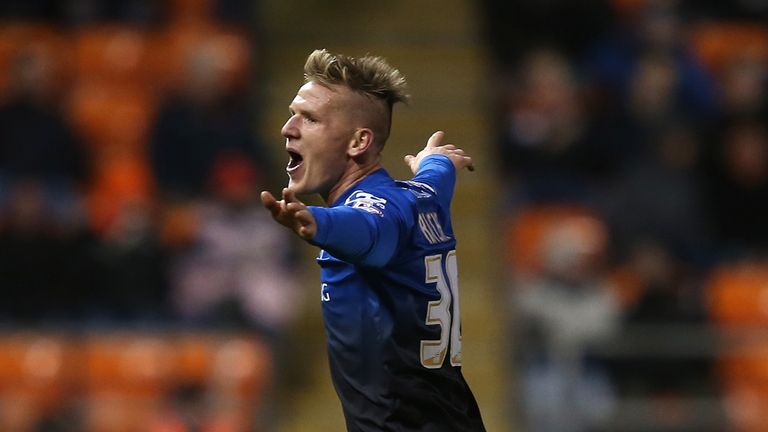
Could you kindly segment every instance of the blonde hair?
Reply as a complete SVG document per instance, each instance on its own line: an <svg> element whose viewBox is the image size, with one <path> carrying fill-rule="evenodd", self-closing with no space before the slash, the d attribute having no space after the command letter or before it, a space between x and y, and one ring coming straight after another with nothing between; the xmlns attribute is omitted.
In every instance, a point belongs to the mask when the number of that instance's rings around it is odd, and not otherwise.
<svg viewBox="0 0 768 432"><path fill-rule="evenodd" d="M406 103L410 97L407 91L407 86L405 78L400 71L388 64L383 58L376 56L366 56L357 58L339 54L331 54L326 49L313 51L308 57L304 67L304 76L306 83L311 81L326 85L343 85L355 91L369 95L386 102L390 110L395 103L400 102Z"/></svg>

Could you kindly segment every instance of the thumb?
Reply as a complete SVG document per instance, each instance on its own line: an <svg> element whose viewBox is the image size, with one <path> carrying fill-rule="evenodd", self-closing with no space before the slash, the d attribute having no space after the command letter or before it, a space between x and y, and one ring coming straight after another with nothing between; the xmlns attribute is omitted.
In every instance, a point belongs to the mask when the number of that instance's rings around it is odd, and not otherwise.
<svg viewBox="0 0 768 432"><path fill-rule="evenodd" d="M310 211L306 209L298 211L295 215L296 220L299 222L298 232L299 236L305 239L311 239L315 236L316 232L315 220Z"/></svg>
<svg viewBox="0 0 768 432"><path fill-rule="evenodd" d="M443 131L436 131L429 139L427 143L427 147L435 147L440 146L444 138L445 134Z"/></svg>
<svg viewBox="0 0 768 432"><path fill-rule="evenodd" d="M408 165L410 166L415 158L415 156L409 154L404 157L404 162Z"/></svg>

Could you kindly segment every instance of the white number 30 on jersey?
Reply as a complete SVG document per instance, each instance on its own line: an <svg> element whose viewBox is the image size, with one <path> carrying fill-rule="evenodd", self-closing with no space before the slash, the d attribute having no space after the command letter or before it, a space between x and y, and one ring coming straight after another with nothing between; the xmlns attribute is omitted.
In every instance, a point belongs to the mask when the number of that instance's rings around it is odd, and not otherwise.
<svg viewBox="0 0 768 432"><path fill-rule="evenodd" d="M426 325L439 325L441 329L439 340L421 340L420 355L421 363L424 367L432 369L439 368L443 365L450 340L450 365L455 366L460 366L462 361L461 344L461 333L457 267L456 250L451 250L445 257L445 266L443 270L443 256L439 254L425 257L426 283L435 283L441 299L428 302L426 321Z"/></svg>

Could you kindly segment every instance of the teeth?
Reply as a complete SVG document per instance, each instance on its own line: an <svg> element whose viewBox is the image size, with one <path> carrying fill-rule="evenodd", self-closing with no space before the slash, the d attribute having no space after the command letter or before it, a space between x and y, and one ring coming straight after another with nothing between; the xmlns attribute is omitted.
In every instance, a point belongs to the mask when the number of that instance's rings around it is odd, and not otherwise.
<svg viewBox="0 0 768 432"><path fill-rule="evenodd" d="M289 156L290 158L287 167L287 171L293 171L299 167L302 163L303 159L300 154L297 153L292 151L288 151Z"/></svg>

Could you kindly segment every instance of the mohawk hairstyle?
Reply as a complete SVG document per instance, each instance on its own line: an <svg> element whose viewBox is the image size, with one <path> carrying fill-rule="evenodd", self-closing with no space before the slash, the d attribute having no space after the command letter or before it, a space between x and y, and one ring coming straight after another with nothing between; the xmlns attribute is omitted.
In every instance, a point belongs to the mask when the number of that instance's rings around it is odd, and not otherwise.
<svg viewBox="0 0 768 432"><path fill-rule="evenodd" d="M395 103L400 102L408 103L409 97L405 78L400 71L387 63L383 58L376 56L366 56L357 58L339 54L331 54L326 49L313 51L308 57L304 67L304 74L305 82L313 81L326 85L344 85L355 91L361 92L387 102L390 110Z"/></svg>

